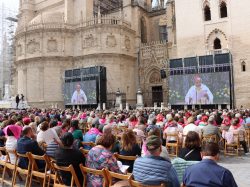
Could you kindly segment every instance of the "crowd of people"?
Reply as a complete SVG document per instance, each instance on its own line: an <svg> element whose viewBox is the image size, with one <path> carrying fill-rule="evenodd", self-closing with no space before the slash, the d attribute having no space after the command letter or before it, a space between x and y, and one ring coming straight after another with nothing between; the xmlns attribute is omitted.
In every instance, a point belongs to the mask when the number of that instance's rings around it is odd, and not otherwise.
<svg viewBox="0 0 250 187"><path fill-rule="evenodd" d="M239 137L239 141L244 150L244 154L248 155L249 151L246 140L246 130L250 128L250 110L176 110L160 111L156 110L106 111L93 110L53 109L38 109L34 108L25 110L0 110L0 146L4 147L8 150L15 150L19 153L24 154L28 152L37 155L42 155L46 154L55 160L57 165L62 166L68 166L71 164L75 170L80 183L83 183L83 177L78 164L82 164L87 167L100 170L105 168L117 173L124 173L117 161L115 154L138 157L135 161L121 160L122 164L129 166L125 173L132 173L135 180L147 185L158 185L163 183L170 187L179 187L181 183L185 186L204 186L217 187L221 186L234 187L237 185L231 172L216 163L219 155L220 145L226 142L232 142L236 141L235 136ZM172 159L169 156L169 151L166 147L166 142L177 143L177 138L181 145L182 145L178 154L178 158ZM102 176L92 175L88 175L87 182L87 186L97 187L102 186L103 180ZM217 141L202 143L202 137L207 135L215 135ZM61 173L63 181L68 186L71 181L71 176L67 173ZM28 164L26 159L20 159L18 165L23 168L27 168ZM87 155L83 155L79 150L82 147L89 151ZM96 146L83 145L82 142L93 142ZM15 155L10 155L10 159L11 163L15 163ZM168 136L175 133L176 137ZM44 151L44 143L47 147Z"/></svg>

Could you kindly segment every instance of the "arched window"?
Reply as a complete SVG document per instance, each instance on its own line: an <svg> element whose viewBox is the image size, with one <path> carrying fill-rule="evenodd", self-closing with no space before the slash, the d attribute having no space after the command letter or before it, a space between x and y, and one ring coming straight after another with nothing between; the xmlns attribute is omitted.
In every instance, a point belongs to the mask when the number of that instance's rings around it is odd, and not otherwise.
<svg viewBox="0 0 250 187"><path fill-rule="evenodd" d="M147 43L147 33L146 22L144 16L143 18L142 16L140 25L141 29L140 27L141 31L141 42L143 43Z"/></svg>
<svg viewBox="0 0 250 187"><path fill-rule="evenodd" d="M220 39L216 38L214 41L214 50L217 50L222 48L221 46L221 42Z"/></svg>
<svg viewBox="0 0 250 187"><path fill-rule="evenodd" d="M245 61L242 61L241 66L242 72L245 72L246 70L246 65Z"/></svg>
<svg viewBox="0 0 250 187"><path fill-rule="evenodd" d="M223 0L220 5L220 17L223 18L227 17L227 6L225 2Z"/></svg>
<svg viewBox="0 0 250 187"><path fill-rule="evenodd" d="M204 17L205 21L210 21L211 19L211 14L210 7L207 5L205 5L204 10Z"/></svg>

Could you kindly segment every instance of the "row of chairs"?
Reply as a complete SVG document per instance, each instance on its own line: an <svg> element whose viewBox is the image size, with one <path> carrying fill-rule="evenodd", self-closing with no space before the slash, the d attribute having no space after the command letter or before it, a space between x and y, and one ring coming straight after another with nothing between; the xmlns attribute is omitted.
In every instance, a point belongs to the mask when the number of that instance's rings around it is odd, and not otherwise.
<svg viewBox="0 0 250 187"><path fill-rule="evenodd" d="M81 170L84 177L84 183L85 184L81 185L78 179L74 169L72 165L66 167L58 166L55 161L46 155L40 156L34 155L30 153L22 154L18 153L14 150L7 150L4 148L0 148L1 152L6 154L6 158L5 161L0 161L0 165L2 165L4 169L3 170L1 182L2 186L6 184L10 186L17 186L16 178L18 177L22 181L21 175L25 175L25 187L32 187L32 181L38 182L44 187L49 186L53 183L54 187L67 187L63 183L60 174L61 171L71 173L72 178L71 179L71 187L75 186L79 187L83 186L84 187L86 186L87 178L87 174L101 175L104 179L103 186L113 186L112 182L114 178L121 180L126 180L130 186L138 187L145 186L138 182L133 180L133 175L127 175L111 172L106 169L101 170L97 170L85 167L82 165L80 165ZM28 160L28 168L26 169L20 168L17 163L20 158L24 158ZM41 171L38 167L36 161L45 161L45 168ZM11 164L10 159L10 153L16 156L15 164ZM9 175L13 179L10 181L6 179L6 175L7 171L13 171ZM128 157L121 157L118 156L117 158L124 159L128 159ZM134 157L129 159L135 159ZM159 186L164 186L163 184Z"/></svg>
<svg viewBox="0 0 250 187"><path fill-rule="evenodd" d="M234 134L233 137L236 141L232 142L226 142L228 141L223 139L219 140L218 139L217 135L208 135L202 136L201 142L201 146L203 146L208 142L214 142L220 144L222 144L224 149L224 156L229 155L234 155L239 156L239 151L241 146L240 143L239 136L238 134ZM166 142L166 146L169 151L170 149L169 154L170 156L177 157L179 152L179 149L184 146L184 141L182 142L179 141L179 135L177 134L168 134L167 136L176 140L175 142ZM249 147L249 145L250 132L248 129L246 136L246 139ZM183 141L185 138L185 136L183 136Z"/></svg>

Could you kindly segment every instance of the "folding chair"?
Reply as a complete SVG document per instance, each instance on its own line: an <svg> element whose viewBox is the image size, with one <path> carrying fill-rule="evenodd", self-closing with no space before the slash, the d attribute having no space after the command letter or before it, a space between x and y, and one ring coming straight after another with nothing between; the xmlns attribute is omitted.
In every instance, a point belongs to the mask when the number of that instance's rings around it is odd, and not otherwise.
<svg viewBox="0 0 250 187"><path fill-rule="evenodd" d="M133 176L132 174L129 178L129 183L131 187L165 187L167 186L163 184L159 185L145 185L139 182L134 180Z"/></svg>
<svg viewBox="0 0 250 187"><path fill-rule="evenodd" d="M87 157L89 150L81 148L80 149L81 153L85 156L85 159Z"/></svg>
<svg viewBox="0 0 250 187"><path fill-rule="evenodd" d="M108 170L109 169L105 169L106 174L108 178L109 183L109 187L113 186L113 179L118 179L124 181L126 181L129 185L129 179L130 175L126 175L118 173L113 172ZM119 182L121 182L120 180Z"/></svg>
<svg viewBox="0 0 250 187"><path fill-rule="evenodd" d="M48 168L48 166L46 160L47 155L40 156L32 154L28 154L29 158L31 162L31 171L30 176L29 187L31 187L32 183L33 176L34 177L41 179L40 181L39 179L39 181L43 187L47 186L46 185L46 181L48 177L48 172L47 174ZM42 168L38 168L37 163L37 161L43 161L45 163L45 167L43 171L39 170L40 169Z"/></svg>
<svg viewBox="0 0 250 187"><path fill-rule="evenodd" d="M62 166L58 166L57 164L52 161L52 164L55 170L55 176L54 183L54 187L66 187L66 185L61 181L63 181L60 175L59 176L59 171L62 172L68 172L72 175L71 179L71 183L70 187L74 187L74 183L77 187L81 187L80 183L74 169L72 165L71 165L67 167Z"/></svg>
<svg viewBox="0 0 250 187"><path fill-rule="evenodd" d="M21 174L25 176L25 185L26 187L29 186L29 182L31 167L31 160L30 162L29 157L28 155L32 153L29 153L23 154L16 152L16 161L15 165L16 167L13 178L14 178L13 182L13 186L16 186L16 177ZM28 163L28 165L27 169L22 168L18 166L20 158L21 158L25 159Z"/></svg>
<svg viewBox="0 0 250 187"><path fill-rule="evenodd" d="M2 180L1 183L3 187L5 183L6 184L10 186L13 186L15 172L16 170L16 164L17 160L16 158L15 164L11 163L10 156L10 154L12 154L16 156L16 151L14 150L6 150L6 160L2 162L6 162L5 163L3 170L2 176ZM5 176L6 172L8 173L9 177L12 177L12 180L10 181L4 177L7 177ZM22 179L19 174L18 176L20 181L22 181Z"/></svg>
<svg viewBox="0 0 250 187"><path fill-rule="evenodd" d="M104 167L102 170L98 170L90 168L85 167L81 164L80 163L80 168L84 178L84 183L83 187L87 186L87 174L96 175L102 176L103 178L103 187L106 187L108 184L108 180Z"/></svg>
<svg viewBox="0 0 250 187"><path fill-rule="evenodd" d="M224 156L229 155L234 155L239 156L240 141L239 140L239 134L233 134L233 140L235 141L231 142L228 142L225 138ZM230 153L229 149L230 147L232 151ZM234 152L236 151L236 153L232 153Z"/></svg>
<svg viewBox="0 0 250 187"><path fill-rule="evenodd" d="M169 150L173 148L174 149L175 149L174 153L171 153L171 151L169 151L169 156L173 156L177 157L178 156L179 148L180 144L179 146L179 138L178 134L167 134L166 143L166 148ZM168 141L169 137L171 140L171 138L175 140L177 142L170 142Z"/></svg>

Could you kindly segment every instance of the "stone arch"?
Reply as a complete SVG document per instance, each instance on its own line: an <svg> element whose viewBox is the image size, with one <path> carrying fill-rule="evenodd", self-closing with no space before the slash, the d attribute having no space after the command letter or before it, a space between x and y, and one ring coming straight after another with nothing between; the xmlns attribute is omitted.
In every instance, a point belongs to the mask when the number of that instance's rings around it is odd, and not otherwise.
<svg viewBox="0 0 250 187"><path fill-rule="evenodd" d="M146 81L147 83L154 84L161 84L162 82L161 78L160 69L157 67L152 67L146 71L146 76L147 74Z"/></svg>
<svg viewBox="0 0 250 187"><path fill-rule="evenodd" d="M221 49L229 48L228 47L228 39L225 33L219 29L215 28L217 29L215 29L209 33L208 37L207 35L206 43L208 50L213 50L214 46L214 42L217 37L221 42Z"/></svg>
<svg viewBox="0 0 250 187"><path fill-rule="evenodd" d="M246 63L247 62L243 61L241 63L241 71L244 72L246 71Z"/></svg>
<svg viewBox="0 0 250 187"><path fill-rule="evenodd" d="M206 0L205 2L204 0L203 7L203 11L204 21L210 21L211 19L211 12L210 3Z"/></svg>
<svg viewBox="0 0 250 187"><path fill-rule="evenodd" d="M220 18L223 18L228 17L227 4L226 0L220 0L219 8L220 10Z"/></svg>

